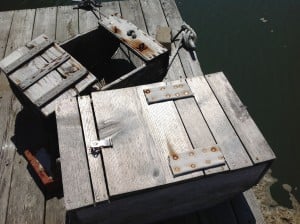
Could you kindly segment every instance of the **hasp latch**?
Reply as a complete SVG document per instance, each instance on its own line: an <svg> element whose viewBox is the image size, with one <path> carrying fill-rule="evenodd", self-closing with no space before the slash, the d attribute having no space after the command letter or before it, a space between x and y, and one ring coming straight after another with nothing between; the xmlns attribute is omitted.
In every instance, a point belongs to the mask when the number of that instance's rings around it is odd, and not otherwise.
<svg viewBox="0 0 300 224"><path fill-rule="evenodd" d="M201 148L197 148L193 150L181 153L173 153L173 154L169 156L169 164L173 174L175 177L178 176L192 172L200 170L202 170L214 167L225 165L225 159L223 155L223 154L218 146L213 146L211 147L205 148L199 149Z"/></svg>
<svg viewBox="0 0 300 224"><path fill-rule="evenodd" d="M91 154L95 157L97 157L100 153L102 148L108 148L113 146L112 141L112 139L110 138L105 138L107 139L96 140L91 142L90 144L90 148Z"/></svg>
<svg viewBox="0 0 300 224"><path fill-rule="evenodd" d="M149 104L151 104L164 101L173 100L190 97L194 95L193 94L190 88L187 83L183 82L179 84L172 84L159 87L152 88L146 89L143 90L148 103Z"/></svg>

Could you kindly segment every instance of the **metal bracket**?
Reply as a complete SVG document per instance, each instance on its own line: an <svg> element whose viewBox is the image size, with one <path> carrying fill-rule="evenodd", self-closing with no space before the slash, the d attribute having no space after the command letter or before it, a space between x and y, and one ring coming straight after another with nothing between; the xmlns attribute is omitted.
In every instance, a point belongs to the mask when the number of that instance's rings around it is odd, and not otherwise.
<svg viewBox="0 0 300 224"><path fill-rule="evenodd" d="M91 142L90 145L91 154L95 157L97 157L99 155L102 148L106 148L111 147L113 146L112 141L112 139L110 138L105 138L107 139L96 140Z"/></svg>
<svg viewBox="0 0 300 224"><path fill-rule="evenodd" d="M148 103L149 104L165 101L178 99L185 98L193 96L193 94L190 88L187 83L183 82L183 83L158 87L143 90Z"/></svg>
<svg viewBox="0 0 300 224"><path fill-rule="evenodd" d="M193 172L214 167L225 165L225 160L223 154L218 146L212 146L212 147L200 149L199 148L189 151L178 154L174 153L173 154L169 156L169 164L174 177Z"/></svg>

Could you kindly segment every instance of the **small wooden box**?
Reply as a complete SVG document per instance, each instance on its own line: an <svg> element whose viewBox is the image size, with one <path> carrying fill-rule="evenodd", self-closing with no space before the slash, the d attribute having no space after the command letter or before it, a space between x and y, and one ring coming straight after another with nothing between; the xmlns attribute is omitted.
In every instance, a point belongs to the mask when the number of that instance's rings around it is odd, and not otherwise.
<svg viewBox="0 0 300 224"><path fill-rule="evenodd" d="M159 83L123 89L95 92L88 96L66 99L57 106L56 114L65 203L66 209L83 223L147 223L187 213L211 206L249 188L257 183L275 158L274 154L244 106L222 72L210 75L195 77L168 83ZM216 163L206 155L218 151L218 158L225 163ZM191 164L189 158L198 153L203 153Z"/></svg>
<svg viewBox="0 0 300 224"><path fill-rule="evenodd" d="M23 104L31 105L45 116L52 114L54 112L56 103L65 98L72 96L76 96L97 81L97 78L92 74L68 53L45 35L41 35L28 43L24 46L16 50L6 57L0 62L0 68L3 70L12 86L15 93L19 98Z"/></svg>

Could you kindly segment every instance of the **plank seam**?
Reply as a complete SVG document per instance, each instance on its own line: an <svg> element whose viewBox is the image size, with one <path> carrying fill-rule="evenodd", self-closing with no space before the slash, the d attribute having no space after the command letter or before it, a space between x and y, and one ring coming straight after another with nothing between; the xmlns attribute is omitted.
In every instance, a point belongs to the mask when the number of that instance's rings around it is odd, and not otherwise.
<svg viewBox="0 0 300 224"><path fill-rule="evenodd" d="M146 29L147 32L150 36L148 26L147 25L145 16L143 8L141 2L141 0L138 1L141 9L142 14L144 21L144 22Z"/></svg>
<svg viewBox="0 0 300 224"><path fill-rule="evenodd" d="M251 160L252 164L256 164L252 158L246 147L240 137L233 125L227 114L219 100L212 88L210 84L206 78L205 74L204 77L204 79L205 81L208 85L213 95L217 101L221 108L228 121L230 124L230 125L234 131L234 132L242 145L247 154L250 159L250 162Z"/></svg>
<svg viewBox="0 0 300 224"><path fill-rule="evenodd" d="M83 125L82 118L79 106L78 98L76 96L77 107L79 115L80 124L81 126L81 130L83 138L84 148L85 154L85 158L87 162L88 171L90 184L92 193L93 201L94 206L95 204L95 195L93 187L91 175L90 170L89 162L87 154L88 153L86 148L87 144L85 138L84 139L85 134L83 129Z"/></svg>
<svg viewBox="0 0 300 224"><path fill-rule="evenodd" d="M102 152L100 153L102 164L104 177L105 183L108 199L108 202L110 198L110 194L109 189L107 176L105 167L104 158ZM98 139L100 139L99 130L101 129L99 129L97 121L95 115L95 111L93 101L91 95L90 97L90 101L92 110L92 114L96 130L96 135Z"/></svg>

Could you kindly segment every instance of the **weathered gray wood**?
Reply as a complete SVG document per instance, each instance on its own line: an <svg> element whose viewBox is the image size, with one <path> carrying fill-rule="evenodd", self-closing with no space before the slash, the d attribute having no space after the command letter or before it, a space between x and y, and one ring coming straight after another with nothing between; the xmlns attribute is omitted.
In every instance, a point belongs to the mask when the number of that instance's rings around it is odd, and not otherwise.
<svg viewBox="0 0 300 224"><path fill-rule="evenodd" d="M238 169L243 167L247 167L253 165L248 155L239 139L227 118L218 102L208 84L203 76L199 76L192 79L188 77L187 81L190 87L193 92L200 109L205 118L208 125L218 145L219 145L228 165L231 170Z"/></svg>
<svg viewBox="0 0 300 224"><path fill-rule="evenodd" d="M95 202L99 202L101 201L108 200L108 196L106 186L104 174L104 165L103 167L101 156L94 157L91 152L90 147L92 141L98 140L97 132L94 117L93 109L91 104L91 100L89 96L83 96L78 98L78 102L81 118L83 133L84 133L85 145L89 166L94 197Z"/></svg>
<svg viewBox="0 0 300 224"><path fill-rule="evenodd" d="M167 183L170 183L186 179L193 177L202 176L204 172L200 171L194 172L194 173L174 178L168 165L168 157L178 153L189 151L193 149L192 145L181 121L180 117L174 104L174 102L170 101L165 102L161 103L148 105L143 91L152 87L166 86L164 83L158 83L156 84L148 85L137 87L137 91L142 105L142 112L156 146L159 150L160 154L159 154L161 162L165 170L164 171Z"/></svg>
<svg viewBox="0 0 300 224"><path fill-rule="evenodd" d="M159 26L168 26L164 13L160 5L160 4L159 0L153 0L149 1L145 0L141 0L140 2L142 7L143 14L145 19L145 23L147 27L148 32L151 36L155 37L157 28ZM166 79L167 81L171 81L176 80L181 78L185 78L185 75L179 58L177 54L173 62L166 75Z"/></svg>
<svg viewBox="0 0 300 224"><path fill-rule="evenodd" d="M265 139L257 126L249 114L245 106L241 101L231 86L224 74L221 72L205 76L207 81L214 92L218 100L231 123L235 129L239 137L243 143L251 158L254 163L275 159L275 156L273 152Z"/></svg>
<svg viewBox="0 0 300 224"><path fill-rule="evenodd" d="M7 163L0 163L0 166L5 166L0 175L4 177L5 185L0 186L1 189L1 205L8 203L2 199L2 195L6 194L10 187L9 202L7 212L7 218L6 223L34 223L43 222L44 208L43 210L44 203L44 199L43 195L27 170L27 163L21 154L15 153L16 147L11 139L15 132L16 124L16 116L22 107L17 100L12 96L9 104L5 106L10 108L9 114L1 114L1 116L8 116L10 120L6 127L7 132L4 143L5 148L2 152L1 158ZM14 12L14 16L7 46L6 55L8 54L17 48L22 46L31 39L35 10L22 10ZM15 214L25 214L18 216ZM12 169L12 163L13 165L13 172Z"/></svg>
<svg viewBox="0 0 300 224"><path fill-rule="evenodd" d="M154 143L143 117L141 113L138 112L142 110L134 88L125 89L112 91L106 91L92 94L95 115L100 139L111 137L113 144L113 148L104 148L102 150L109 192L110 195L116 195L149 188L157 186L165 183L164 173L162 172L161 163L158 156L159 150Z"/></svg>
<svg viewBox="0 0 300 224"><path fill-rule="evenodd" d="M51 198L46 201L45 214L45 219L44 223L47 224L67 224L69 223L64 221L66 221L66 211L64 205L64 199L62 198L59 199L55 197Z"/></svg>
<svg viewBox="0 0 300 224"><path fill-rule="evenodd" d="M207 208L219 203L242 191L252 185L254 181L258 178L257 174L265 169L265 164L261 163L246 169L241 169L230 172L226 172L222 174L223 178L221 180L219 175L213 175L208 178L201 178L188 181L183 184L171 184L166 187L154 189L150 191L141 192L112 200L110 204L103 204L98 207L87 209L78 210L79 217L85 222L107 224L111 224L116 223L121 224L130 223L135 224L146 223L150 223L177 215L182 215L201 209Z"/></svg>
<svg viewBox="0 0 300 224"><path fill-rule="evenodd" d="M98 21L96 17L91 11L87 11L85 10L79 9L79 33L84 33L97 27L98 25Z"/></svg>
<svg viewBox="0 0 300 224"><path fill-rule="evenodd" d="M84 69L79 69L79 70L74 72L72 75L68 76L67 77L64 81L59 83L54 89L52 89L44 95L39 98L33 103L39 107L45 106L44 105L56 96L62 92L67 88L73 84L87 74L88 71L87 70L83 68Z"/></svg>
<svg viewBox="0 0 300 224"><path fill-rule="evenodd" d="M201 69L200 64L197 58L196 52L195 51L189 52L182 48L183 49L180 49L178 53L184 69L186 76L189 77L200 75L204 75ZM179 31L183 22L174 0L160 0L166 18L169 26L172 28L172 32L173 36ZM178 43L175 44L178 45Z"/></svg>
<svg viewBox="0 0 300 224"><path fill-rule="evenodd" d="M265 221L262 212L260 208L260 206L255 195L254 194L252 190L248 190L243 193L246 200L254 216L256 222L254 223L259 224L265 224Z"/></svg>
<svg viewBox="0 0 300 224"><path fill-rule="evenodd" d="M75 98L71 98L61 101L58 105L56 111L57 129L61 162L61 166L64 194L66 209L69 210L93 204L93 197L88 168L86 153L84 145L79 112L77 102Z"/></svg>
<svg viewBox="0 0 300 224"><path fill-rule="evenodd" d="M55 38L56 27L56 23L57 7L51 7L47 8L40 8L36 9L35 22L34 26L32 40L40 35L44 34L50 38L54 40Z"/></svg>
<svg viewBox="0 0 300 224"><path fill-rule="evenodd" d="M57 15L57 19L56 36L56 40L60 42L66 41L68 39L78 34L79 30L78 29L78 9L74 10L73 7L67 6L59 6L58 8Z"/></svg>
<svg viewBox="0 0 300 224"><path fill-rule="evenodd" d="M139 28L145 32L147 32L147 31L141 8L139 1L140 0L133 0L129 1L120 1L120 7L121 13L123 18L131 22L137 26ZM129 51L129 56L132 63L137 67L138 67L144 64L144 62L138 57L133 53Z"/></svg>

